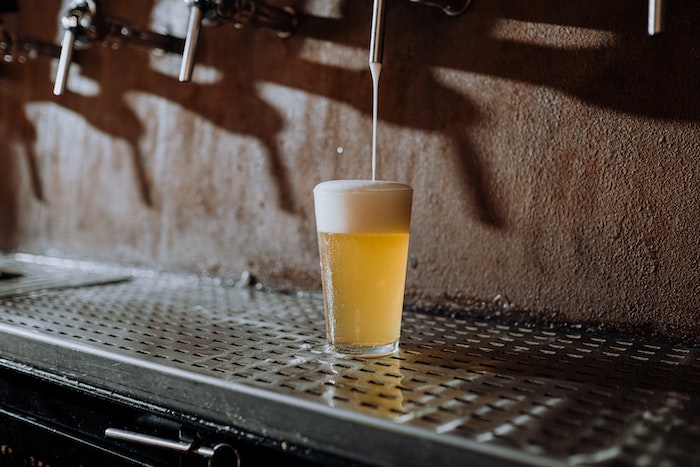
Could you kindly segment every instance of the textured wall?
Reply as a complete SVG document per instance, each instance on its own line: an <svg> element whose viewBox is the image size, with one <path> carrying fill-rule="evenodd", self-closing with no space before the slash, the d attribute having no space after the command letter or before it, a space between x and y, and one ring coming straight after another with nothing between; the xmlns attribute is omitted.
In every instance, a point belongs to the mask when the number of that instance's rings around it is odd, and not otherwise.
<svg viewBox="0 0 700 467"><path fill-rule="evenodd" d="M582 4L557 0L475 0L471 11L452 19L429 7L396 0L389 2L385 57L380 86L379 177L411 182L415 196L408 282L410 301L447 306L485 302L514 317L557 321L624 326L676 336L700 337L699 265L700 129L700 7L695 0L668 1L668 35L646 37L646 2L591 0ZM193 84L177 83L179 57L130 47L113 50L96 45L77 54L67 93L59 98L51 94L55 61L40 58L26 63L0 63L0 248L122 262L236 278L248 270L267 286L316 290L320 287L311 194L314 184L332 178L357 178L370 176L371 84L367 63L371 2L367 0L289 1L303 14L298 34L283 42L266 30L226 26L202 29ZM102 2L104 12L142 28L184 36L187 14L182 0ZM21 0L22 13L6 18L7 27L57 43L60 4L51 0Z"/></svg>

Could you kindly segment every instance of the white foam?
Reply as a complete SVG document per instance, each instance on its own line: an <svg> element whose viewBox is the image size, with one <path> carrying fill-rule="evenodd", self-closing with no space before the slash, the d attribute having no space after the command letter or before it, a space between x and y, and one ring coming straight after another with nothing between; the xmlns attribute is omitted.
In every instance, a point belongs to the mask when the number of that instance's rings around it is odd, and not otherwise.
<svg viewBox="0 0 700 467"><path fill-rule="evenodd" d="M412 198L412 188L408 185L398 182L370 180L334 180L318 184L314 189L315 208L317 228L318 232L345 233L409 233Z"/></svg>

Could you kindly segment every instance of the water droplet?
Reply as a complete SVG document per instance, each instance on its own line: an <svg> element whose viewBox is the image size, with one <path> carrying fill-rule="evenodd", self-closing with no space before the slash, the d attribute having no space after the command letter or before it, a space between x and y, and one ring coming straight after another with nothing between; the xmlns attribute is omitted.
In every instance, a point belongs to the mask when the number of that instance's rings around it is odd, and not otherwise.
<svg viewBox="0 0 700 467"><path fill-rule="evenodd" d="M505 294L498 294L494 297L493 302L494 304L504 310L510 310L514 308L515 306Z"/></svg>

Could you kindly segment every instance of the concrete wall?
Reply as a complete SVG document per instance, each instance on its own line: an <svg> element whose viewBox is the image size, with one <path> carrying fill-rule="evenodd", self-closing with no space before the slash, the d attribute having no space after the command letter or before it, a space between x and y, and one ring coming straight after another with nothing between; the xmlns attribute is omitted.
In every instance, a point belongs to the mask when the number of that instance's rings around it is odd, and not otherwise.
<svg viewBox="0 0 700 467"><path fill-rule="evenodd" d="M646 37L646 1L477 0L466 14L453 19L428 6L389 0L385 58L380 84L379 177L409 182L415 190L407 297L410 303L433 304L453 310L485 303L509 318L612 326L673 336L700 338L700 210L700 6L693 0L668 1L668 33L661 37ZM226 26L202 29L193 84L176 82L180 56L127 47L114 50L96 45L77 54L66 95L51 95L56 60L43 59L0 64L0 248L110 261L235 278L247 270L268 287L313 290L320 289L311 190L318 181L370 177L371 81L367 65L371 2L367 0L289 0L302 14L298 33L284 42L267 30ZM126 20L135 27L184 36L188 12L182 0L102 2L105 14ZM6 27L58 44L57 18L64 8L53 0L20 0L21 13L5 18Z"/></svg>

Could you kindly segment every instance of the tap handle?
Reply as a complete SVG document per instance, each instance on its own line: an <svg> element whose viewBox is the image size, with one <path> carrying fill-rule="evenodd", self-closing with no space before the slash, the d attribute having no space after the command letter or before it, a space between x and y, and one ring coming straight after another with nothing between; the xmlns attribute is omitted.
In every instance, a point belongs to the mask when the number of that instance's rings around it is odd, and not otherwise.
<svg viewBox="0 0 700 467"><path fill-rule="evenodd" d="M179 76L179 82L190 82L194 66L194 61L196 48L203 15L202 7L198 1L190 2L190 12L187 33L184 46L182 59Z"/></svg>
<svg viewBox="0 0 700 467"><path fill-rule="evenodd" d="M56 77L53 90L54 95L59 96L63 94L66 84L70 65L72 57L75 39L75 35L71 29L65 31L62 42L61 49Z"/></svg>
<svg viewBox="0 0 700 467"><path fill-rule="evenodd" d="M91 40L90 35L92 30L96 29L94 24L97 13L97 7L96 0L73 0L66 14L61 18L61 23L65 31L62 42L56 79L53 91L55 95L61 95L64 91L71 62L74 48L77 42L88 42Z"/></svg>
<svg viewBox="0 0 700 467"><path fill-rule="evenodd" d="M370 63L383 63L383 58L384 32L386 19L385 10L385 0L374 0L373 14L371 26L370 49Z"/></svg>
<svg viewBox="0 0 700 467"><path fill-rule="evenodd" d="M666 4L666 0L649 0L648 7L648 35L652 36L664 32L665 28Z"/></svg>

